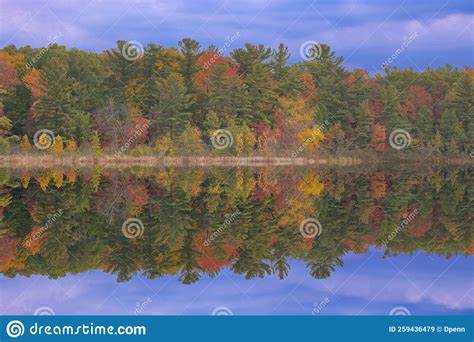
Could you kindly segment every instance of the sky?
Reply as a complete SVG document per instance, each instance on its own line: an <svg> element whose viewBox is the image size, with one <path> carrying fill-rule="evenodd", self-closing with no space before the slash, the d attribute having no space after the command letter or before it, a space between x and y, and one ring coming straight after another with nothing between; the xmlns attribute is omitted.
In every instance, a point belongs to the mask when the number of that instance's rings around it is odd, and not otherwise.
<svg viewBox="0 0 474 342"><path fill-rule="evenodd" d="M7 45L43 47L52 42L72 47L98 52L114 47L117 40L137 41L144 46L149 43L175 47L181 38L190 37L196 39L205 47L212 44L223 49L228 41L232 41L225 53L248 42L274 47L283 42L290 48L292 62L301 61L300 48L307 41L329 44L339 55L345 56L345 65L348 69L365 68L371 73L380 72L382 63L403 68L411 67L417 70L449 64L459 67L473 66L474 54L474 1L468 0L390 0L386 1L326 0L202 0L198 1L172 0L162 1L154 0L0 0L0 48Z"/></svg>
<svg viewBox="0 0 474 342"><path fill-rule="evenodd" d="M191 285L182 285L176 276L168 276L152 280L138 275L128 282L117 283L114 275L104 273L100 271L91 271L54 280L50 280L43 276L19 277L12 279L0 275L0 315L30 315L39 310L61 315L211 315L215 310L240 315L387 315L393 310L414 315L474 315L474 280L472 276L474 265L472 259L460 254L449 259L416 251L412 257L402 254L395 257L382 258L382 252L373 248L364 254L348 254L343 258L345 265L337 268L329 279L319 280L311 277L302 263L292 260L288 277L282 280L274 276L249 280L226 269L214 278L205 277Z"/></svg>

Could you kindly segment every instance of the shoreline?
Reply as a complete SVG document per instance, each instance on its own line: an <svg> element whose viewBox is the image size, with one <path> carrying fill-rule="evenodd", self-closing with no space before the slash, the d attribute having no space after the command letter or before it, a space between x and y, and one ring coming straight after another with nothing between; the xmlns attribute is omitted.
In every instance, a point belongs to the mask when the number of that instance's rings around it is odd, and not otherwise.
<svg viewBox="0 0 474 342"><path fill-rule="evenodd" d="M350 155L331 156L325 155L310 157L249 156L176 156L172 157L160 156L124 156L118 157L111 155L95 156L75 155L37 155L33 154L15 155L6 155L0 156L0 168L42 169L54 167L86 168L91 167L117 168L140 167L151 168L170 167L211 167L215 166L226 167L319 167L343 166L341 167L361 166L365 167L376 164L404 163L408 164L421 162L418 155L386 155L378 156L371 154L354 153ZM434 165L470 165L474 164L474 158L464 157L449 158L442 155L435 155L424 161Z"/></svg>
<svg viewBox="0 0 474 342"><path fill-rule="evenodd" d="M56 166L83 167L99 166L104 167L161 167L165 166L192 167L223 166L261 167L268 166L280 167L281 166L308 166L329 165L352 166L359 165L363 163L362 159L355 157L323 157L319 158L299 157L253 156L220 156L216 157L210 156L177 156L173 157L155 156L142 156L138 157L130 156L119 157L111 156L104 156L94 157L90 156L70 155L65 156L57 155L33 155L18 155L0 156L0 167L5 168L48 168Z"/></svg>

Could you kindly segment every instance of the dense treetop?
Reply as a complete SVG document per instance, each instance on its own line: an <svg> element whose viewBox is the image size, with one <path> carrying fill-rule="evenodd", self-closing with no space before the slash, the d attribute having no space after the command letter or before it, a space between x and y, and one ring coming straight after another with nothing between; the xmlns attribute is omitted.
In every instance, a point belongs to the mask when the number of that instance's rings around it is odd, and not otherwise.
<svg viewBox="0 0 474 342"><path fill-rule="evenodd" d="M180 41L176 49L153 44L135 50L124 41L117 42L117 47L99 54L64 47L54 44L42 49L23 47L7 46L0 50L0 117L1 152L6 153L16 143L28 144L39 129L50 129L60 140L55 150L76 149L102 151L113 154L127 146L125 153L169 155L204 152L239 154L275 152L290 155L301 143L306 146L302 153L309 154L319 148L329 151L351 148L370 148L380 152L387 150L390 133L397 129L408 131L412 139L409 149L430 149L440 152L469 153L474 147L473 69L467 67L462 70L448 66L417 72L412 69L385 68L384 74L370 76L364 69L348 70L343 65L344 59L325 45L320 45L318 58L293 64L287 62L290 56L287 47L281 44L275 49L249 44L222 55L216 47L203 48L198 42L188 38ZM227 129L233 135L233 145L223 151L214 150L209 140L217 129Z"/></svg>

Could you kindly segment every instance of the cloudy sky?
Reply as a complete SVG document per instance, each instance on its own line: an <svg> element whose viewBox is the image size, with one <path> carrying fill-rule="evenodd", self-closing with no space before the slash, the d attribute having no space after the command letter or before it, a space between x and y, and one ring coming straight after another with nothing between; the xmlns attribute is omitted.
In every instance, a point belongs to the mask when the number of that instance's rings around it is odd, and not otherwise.
<svg viewBox="0 0 474 342"><path fill-rule="evenodd" d="M176 276L168 276L153 280L138 275L126 283L116 283L115 276L98 271L91 271L54 280L50 280L43 276L19 277L12 279L0 277L0 314L33 314L39 307L60 314L111 314L132 315L136 314L155 315L164 314L183 315L209 315L217 308L228 310L237 315L261 314L272 315L309 315L313 314L328 315L387 315L393 310L404 310L413 315L474 315L474 294L472 273L473 261L460 254L448 260L444 257L417 252L412 256L403 255L383 259L381 251L373 249L367 253L359 255L349 254L343 258L345 265L337 268L329 279L318 280L310 276L302 263L292 260L288 278L281 280L275 276L249 280L226 269L214 278L204 277L197 283L190 285L182 285Z"/></svg>
<svg viewBox="0 0 474 342"><path fill-rule="evenodd" d="M112 48L118 39L138 41L144 45L151 43L174 46L184 37L191 37L201 42L203 46L212 44L223 48L226 41L234 37L231 49L247 42L260 43L274 47L281 42L289 45L293 61L301 60L299 53L300 46L307 41L327 43L346 58L345 65L349 68L363 67L374 73L398 49L404 46L403 51L389 64L405 68L410 66L418 70L448 63L460 67L473 65L474 53L473 15L474 11L474 2L470 0L430 0L408 1L397 0L383 1L367 0L363 1L349 0L244 0L240 1L206 0L195 1L173 0L0 0L0 47L12 44L19 46L30 45L35 47L44 46L53 40L63 45L94 51L101 51Z"/></svg>

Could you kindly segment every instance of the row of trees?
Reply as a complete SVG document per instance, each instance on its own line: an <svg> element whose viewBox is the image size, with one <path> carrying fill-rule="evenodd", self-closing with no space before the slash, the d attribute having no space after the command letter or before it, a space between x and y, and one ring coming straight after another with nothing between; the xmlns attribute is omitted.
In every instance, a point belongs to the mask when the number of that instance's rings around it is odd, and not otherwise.
<svg viewBox="0 0 474 342"><path fill-rule="evenodd" d="M413 70L386 69L384 75L378 74L372 77L364 70L349 71L343 65L344 58L336 55L326 44L321 46L321 54L317 59L289 65L290 52L282 43L275 49L249 44L235 49L227 56L221 55L215 47L204 48L193 39L182 39L175 49L153 44L148 45L133 58L125 55L129 47L125 41L118 41L117 47L99 54L52 45L42 49L23 47L7 46L0 50L0 109L4 122L0 122L0 135L13 141L30 140L38 129L48 129L61 136L64 142L71 141L83 148L89 147L116 152L133 137L131 149L141 153L199 153L210 146L210 138L216 129L227 129L233 134L234 144L225 152L245 154L255 151L289 153L315 135L304 152L311 153L322 139L321 148L331 151L348 148L372 148L378 151L386 150L389 134L396 129L405 129L412 137L411 148L430 147L442 152L470 152L474 145L473 68L454 69L449 66L417 72ZM321 134L316 128L327 120L329 124L324 126Z"/></svg>
<svg viewBox="0 0 474 342"><path fill-rule="evenodd" d="M296 259L306 264L311 274L318 279L328 277L337 267L343 265L342 257L350 252L365 253L371 246L384 250L386 256L421 250L449 257L456 254L474 254L473 219L473 176L466 170L445 170L423 174L409 170L395 177L379 171L372 174L358 174L336 170L327 170L318 175L312 170L295 170L274 174L246 169L230 173L224 169L180 171L176 170L134 169L133 175L114 172L86 172L79 175L73 171L49 170L33 175L24 173L19 178L1 174L0 272L8 276L42 274L55 278L92 269L100 269L117 275L119 281L126 281L139 272L151 278L177 274L185 284L196 282L203 274L214 276L225 266L249 279L276 273L281 279L289 273L289 259ZM133 217L143 222L143 230L134 238L128 238L121 229L124 222ZM300 226L301 222L310 217L319 220L322 230L312 235L303 235Z"/></svg>

